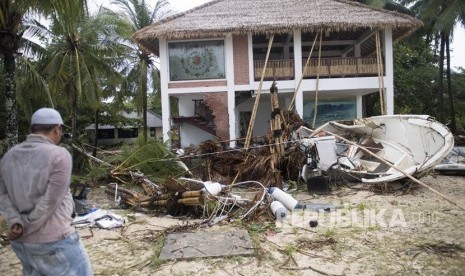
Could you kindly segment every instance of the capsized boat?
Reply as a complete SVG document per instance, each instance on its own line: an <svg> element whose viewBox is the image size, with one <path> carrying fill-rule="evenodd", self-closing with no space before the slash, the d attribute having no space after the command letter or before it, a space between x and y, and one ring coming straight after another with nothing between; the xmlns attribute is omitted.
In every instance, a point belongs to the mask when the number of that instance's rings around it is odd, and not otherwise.
<svg viewBox="0 0 465 276"><path fill-rule="evenodd" d="M308 159L312 161L308 163L312 171L321 170L323 173L336 170L347 180L358 181L369 183L389 182L403 179L408 175L420 177L427 173L443 160L450 152L454 145L453 135L447 127L428 115L385 115L345 121L331 121L314 130L303 127L299 128L294 134L294 138L298 140L305 148L314 147L314 156Z"/></svg>

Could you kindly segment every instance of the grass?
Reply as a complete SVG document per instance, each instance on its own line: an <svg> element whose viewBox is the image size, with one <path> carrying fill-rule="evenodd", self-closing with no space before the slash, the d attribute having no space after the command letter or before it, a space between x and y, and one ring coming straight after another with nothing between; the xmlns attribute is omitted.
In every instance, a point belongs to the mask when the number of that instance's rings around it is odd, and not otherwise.
<svg viewBox="0 0 465 276"><path fill-rule="evenodd" d="M1 221L0 224L0 235L3 234L5 234L6 235L8 231L8 227L5 221ZM3 240L1 237L0 240L1 244L5 245L6 241L5 244Z"/></svg>
<svg viewBox="0 0 465 276"><path fill-rule="evenodd" d="M323 234L323 236L327 238L334 237L338 234L337 233L335 229L329 228L328 229L327 228Z"/></svg>
<svg viewBox="0 0 465 276"><path fill-rule="evenodd" d="M153 256L151 264L152 268L156 269L160 267L160 266L167 261L164 260L158 259L161 252L165 242L165 237L164 235L160 235L155 241L154 243L153 252Z"/></svg>
<svg viewBox="0 0 465 276"><path fill-rule="evenodd" d="M293 227L292 230L292 234L297 235L300 231L301 229L297 227Z"/></svg>
<svg viewBox="0 0 465 276"><path fill-rule="evenodd" d="M288 244L284 247L283 253L284 252L285 255L290 256L297 251L297 249L294 245Z"/></svg>
<svg viewBox="0 0 465 276"><path fill-rule="evenodd" d="M277 232L279 232L274 222L268 222L262 223L254 222L250 224L246 222L242 221L242 226L246 228L248 232L252 242L254 249L255 254L258 258L259 263L260 262L271 256L262 248L262 242L260 236L261 234L266 232L267 230L271 230Z"/></svg>
<svg viewBox="0 0 465 276"><path fill-rule="evenodd" d="M0 234L6 233L8 231L8 227L5 221L2 221L0 224Z"/></svg>
<svg viewBox="0 0 465 276"><path fill-rule="evenodd" d="M361 203L357 205L357 210L363 212L364 210L369 208L369 207L368 205L364 203Z"/></svg>
<svg viewBox="0 0 465 276"><path fill-rule="evenodd" d="M233 263L235 263L241 265L243 263L244 259L244 257L239 255L234 255L226 257L226 259Z"/></svg>

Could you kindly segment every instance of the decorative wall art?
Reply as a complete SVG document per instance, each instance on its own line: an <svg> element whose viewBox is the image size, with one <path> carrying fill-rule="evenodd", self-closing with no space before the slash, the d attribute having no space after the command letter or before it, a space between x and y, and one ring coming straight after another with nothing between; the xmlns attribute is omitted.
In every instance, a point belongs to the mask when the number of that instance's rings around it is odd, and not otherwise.
<svg viewBox="0 0 465 276"><path fill-rule="evenodd" d="M177 42L169 43L169 52L170 80L173 81L192 80L215 79L225 79L224 41L220 40L218 41L208 41L186 42Z"/></svg>

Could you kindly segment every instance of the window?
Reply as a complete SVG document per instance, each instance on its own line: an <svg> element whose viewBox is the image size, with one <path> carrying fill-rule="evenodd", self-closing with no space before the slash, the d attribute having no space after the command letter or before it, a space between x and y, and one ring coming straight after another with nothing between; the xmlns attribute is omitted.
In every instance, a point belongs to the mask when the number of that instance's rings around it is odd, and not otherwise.
<svg viewBox="0 0 465 276"><path fill-rule="evenodd" d="M136 128L119 128L118 131L118 138L133 138L138 137L138 129Z"/></svg>
<svg viewBox="0 0 465 276"><path fill-rule="evenodd" d="M115 137L115 133L114 129L99 129L98 132L97 138L100 139L114 139Z"/></svg>
<svg viewBox="0 0 465 276"><path fill-rule="evenodd" d="M171 81L193 80L212 79L225 79L224 41L209 41L187 42L177 42L169 43L169 56L170 78Z"/></svg>

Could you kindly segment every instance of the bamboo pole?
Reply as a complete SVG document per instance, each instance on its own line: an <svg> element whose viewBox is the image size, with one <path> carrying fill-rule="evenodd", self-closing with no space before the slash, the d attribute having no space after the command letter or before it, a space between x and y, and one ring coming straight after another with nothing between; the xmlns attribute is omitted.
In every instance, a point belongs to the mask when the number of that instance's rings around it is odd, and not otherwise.
<svg viewBox="0 0 465 276"><path fill-rule="evenodd" d="M149 205L159 206L163 206L167 205L168 201L169 200L158 200L156 201L152 201L154 202L148 201L142 201L140 202L141 206L146 207L151 206Z"/></svg>
<svg viewBox="0 0 465 276"><path fill-rule="evenodd" d="M321 56L322 38L322 31L321 29L320 34L319 48L318 59L317 71L316 88L315 100L314 109L314 117L313 119L312 128L315 128L315 124L317 116L318 101L319 79L320 74Z"/></svg>
<svg viewBox="0 0 465 276"><path fill-rule="evenodd" d="M382 58L381 51L380 38L379 31L377 31L375 36L376 44L376 50L377 64L378 74L379 90L380 102L381 114L383 115L387 114L386 113L384 98L384 76Z"/></svg>
<svg viewBox="0 0 465 276"><path fill-rule="evenodd" d="M196 190L198 191L187 191L182 193L182 198L195 197L200 197L202 195L202 191L200 190Z"/></svg>
<svg viewBox="0 0 465 276"><path fill-rule="evenodd" d="M424 183L412 176L406 173L395 165L389 163L388 161L381 157L375 154L371 151L367 149L367 148L357 144L343 137L333 133L325 130L320 130L339 139L345 142L358 148L364 152L375 158L385 164L389 166L397 171L401 173L408 178L419 185L428 189L441 197L452 204L465 211L465 207L461 206L457 203L440 192ZM313 133L312 136L314 136L318 133Z"/></svg>
<svg viewBox="0 0 465 276"><path fill-rule="evenodd" d="M274 34L271 34L269 41L265 62L262 73L254 105L252 112L251 118L249 123L249 127L247 132L245 144L245 148L246 150L250 147L250 142L253 131L256 115L259 103L262 88L265 74L268 62L269 56L274 38Z"/></svg>
<svg viewBox="0 0 465 276"><path fill-rule="evenodd" d="M271 34L269 41L265 62L262 73L255 101L252 112L251 118L249 122L249 126L246 137L244 147L246 151L249 149L252 135L256 116L257 111L262 88L265 74L268 62L269 56L274 38L274 34ZM238 172L232 182L232 184L234 184L241 173L239 169ZM243 163L245 164L247 162L249 155L247 155Z"/></svg>
<svg viewBox="0 0 465 276"><path fill-rule="evenodd" d="M188 205L190 206L201 205L202 203L202 201L200 197L191 197L187 198L182 198L177 201L180 204Z"/></svg>
<svg viewBox="0 0 465 276"><path fill-rule="evenodd" d="M272 145L270 144L269 146L271 157L270 161L271 171L273 174L275 183L274 184L278 186L279 186L279 176L276 174L280 172L276 170L277 166L278 156L278 150L277 145ZM270 120L270 129L273 133L274 126L272 125L274 124L273 120ZM273 142L273 138L272 137L270 142Z"/></svg>
<svg viewBox="0 0 465 276"><path fill-rule="evenodd" d="M312 53L318 37L318 33L317 33L314 40L310 51L307 59L303 70L299 81L296 89L290 103L288 107L289 112L290 111L293 109L296 96L300 88L301 83L304 77L306 71L310 62Z"/></svg>

